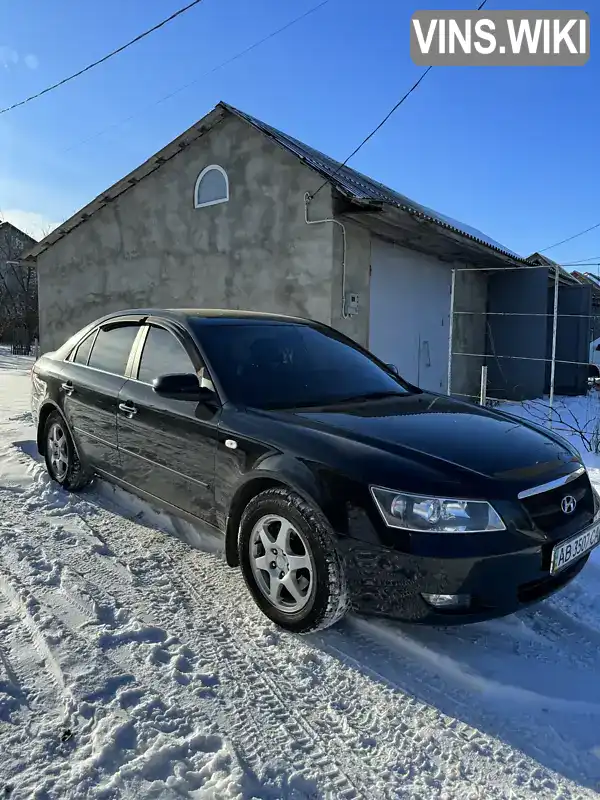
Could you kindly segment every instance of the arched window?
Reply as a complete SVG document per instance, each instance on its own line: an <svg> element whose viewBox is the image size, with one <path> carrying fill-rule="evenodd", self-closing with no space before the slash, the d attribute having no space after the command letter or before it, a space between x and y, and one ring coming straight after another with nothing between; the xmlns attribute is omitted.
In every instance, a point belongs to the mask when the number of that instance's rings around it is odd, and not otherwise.
<svg viewBox="0 0 600 800"><path fill-rule="evenodd" d="M229 201L229 186L227 174L223 168L217 165L211 165L202 170L197 179L194 192L194 207L199 208Z"/></svg>

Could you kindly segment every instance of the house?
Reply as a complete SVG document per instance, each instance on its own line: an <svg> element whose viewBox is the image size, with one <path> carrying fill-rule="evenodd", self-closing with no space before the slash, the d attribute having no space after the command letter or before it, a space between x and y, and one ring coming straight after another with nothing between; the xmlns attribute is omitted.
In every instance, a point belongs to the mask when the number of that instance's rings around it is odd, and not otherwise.
<svg viewBox="0 0 600 800"><path fill-rule="evenodd" d="M451 357L452 393L478 395L481 367L486 361L490 329L503 327L487 318L487 310L513 310L532 275L527 261L478 231L415 202L230 105L220 102L208 115L49 234L26 255L37 264L40 289L40 331L42 352L54 349L81 326L106 313L128 307L223 307L270 311L318 319L346 333L423 388L444 392L448 389L450 351L463 354ZM494 387L500 392L518 384L520 393L538 392L539 385L520 373L512 380L516 362L509 361ZM517 324L500 347L528 349Z"/></svg>
<svg viewBox="0 0 600 800"><path fill-rule="evenodd" d="M36 244L36 240L9 222L0 222L0 341L14 342L18 338L24 344L29 344L38 333L38 311L37 286L35 265L22 263L23 254Z"/></svg>

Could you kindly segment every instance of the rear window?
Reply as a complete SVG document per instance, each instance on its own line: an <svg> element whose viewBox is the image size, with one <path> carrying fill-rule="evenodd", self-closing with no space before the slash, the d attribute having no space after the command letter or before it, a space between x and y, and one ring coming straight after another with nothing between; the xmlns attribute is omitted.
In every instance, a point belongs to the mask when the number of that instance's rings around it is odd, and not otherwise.
<svg viewBox="0 0 600 800"><path fill-rule="evenodd" d="M72 360L76 363L83 364L87 364L91 348L94 341L95 332L86 337L77 348Z"/></svg>
<svg viewBox="0 0 600 800"><path fill-rule="evenodd" d="M124 377L131 349L139 329L138 325L124 325L105 329L100 329L92 350L88 365L95 368Z"/></svg>

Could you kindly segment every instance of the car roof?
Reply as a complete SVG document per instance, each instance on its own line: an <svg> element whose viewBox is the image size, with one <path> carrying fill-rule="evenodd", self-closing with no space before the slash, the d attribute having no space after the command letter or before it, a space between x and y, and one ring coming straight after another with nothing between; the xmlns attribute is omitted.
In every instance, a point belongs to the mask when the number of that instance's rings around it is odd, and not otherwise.
<svg viewBox="0 0 600 800"><path fill-rule="evenodd" d="M131 308L108 314L97 322L104 322L124 316L154 316L186 322L192 318L204 320L208 322L246 321L314 324L312 320L304 318L273 313L244 310L196 308L181 308L177 309L161 308Z"/></svg>

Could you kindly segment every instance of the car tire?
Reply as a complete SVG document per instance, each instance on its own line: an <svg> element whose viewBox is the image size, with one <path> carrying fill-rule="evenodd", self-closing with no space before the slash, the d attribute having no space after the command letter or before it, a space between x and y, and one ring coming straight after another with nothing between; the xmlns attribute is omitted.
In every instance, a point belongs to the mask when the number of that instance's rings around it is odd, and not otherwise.
<svg viewBox="0 0 600 800"><path fill-rule="evenodd" d="M47 469L51 478L68 491L75 492L79 491L89 484L92 476L86 471L79 458L71 435L64 419L59 412L55 411L49 414L44 427L44 456Z"/></svg>
<svg viewBox="0 0 600 800"><path fill-rule="evenodd" d="M343 563L334 541L333 534L323 515L297 494L282 487L269 489L254 497L248 504L241 517L238 542L239 557L242 573L253 599L266 616L281 627L295 633L305 633L330 627L343 618L350 606L350 601Z"/></svg>

